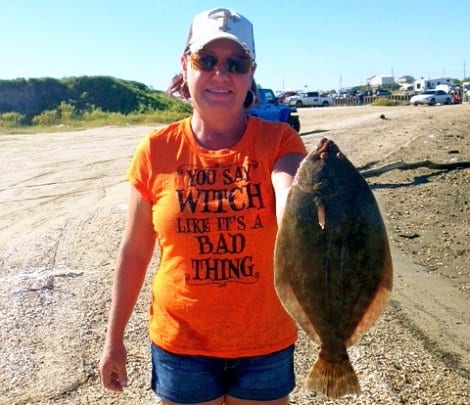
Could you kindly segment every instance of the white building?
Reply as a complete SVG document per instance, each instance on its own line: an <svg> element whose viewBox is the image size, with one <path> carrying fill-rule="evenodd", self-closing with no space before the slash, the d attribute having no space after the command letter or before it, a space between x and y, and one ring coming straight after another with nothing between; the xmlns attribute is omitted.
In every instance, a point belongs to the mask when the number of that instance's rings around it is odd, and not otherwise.
<svg viewBox="0 0 470 405"><path fill-rule="evenodd" d="M399 77L396 81L398 84L402 85L409 84L413 84L413 83L415 80L413 76L407 75L406 75Z"/></svg>
<svg viewBox="0 0 470 405"><path fill-rule="evenodd" d="M366 84L366 85L371 87L373 88L377 88L386 86L390 86L394 84L395 84L395 79L393 76L381 75L375 75L367 79Z"/></svg>

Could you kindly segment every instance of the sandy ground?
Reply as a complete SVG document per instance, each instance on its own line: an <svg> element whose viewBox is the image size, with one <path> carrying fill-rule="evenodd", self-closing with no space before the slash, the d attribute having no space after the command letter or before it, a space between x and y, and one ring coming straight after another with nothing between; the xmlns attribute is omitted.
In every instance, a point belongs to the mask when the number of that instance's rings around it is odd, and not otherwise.
<svg viewBox="0 0 470 405"><path fill-rule="evenodd" d="M96 367L104 339L114 259L124 222L128 190L124 174L136 144L152 128L142 127L102 128L75 132L31 135L0 135L0 371L0 404L148 404L157 402L149 389L149 349L146 327L151 271L127 331L130 386L123 395L111 394L101 389ZM412 170L395 170L367 179L379 201L392 245L395 273L393 299L375 326L349 352L363 390L362 395L335 401L344 404L469 404L470 340L469 322L470 264L470 169L447 171L420 168ZM385 165L401 160L415 162L427 159L438 163L470 160L470 104L455 106L415 107L337 107L300 110L301 134L308 148L312 149L323 135L333 139L356 166L363 169ZM291 397L291 404L328 404L333 402L305 390L302 381L316 356L316 346L301 334L296 351L297 387ZM155 268L159 258L156 251L151 267Z"/></svg>

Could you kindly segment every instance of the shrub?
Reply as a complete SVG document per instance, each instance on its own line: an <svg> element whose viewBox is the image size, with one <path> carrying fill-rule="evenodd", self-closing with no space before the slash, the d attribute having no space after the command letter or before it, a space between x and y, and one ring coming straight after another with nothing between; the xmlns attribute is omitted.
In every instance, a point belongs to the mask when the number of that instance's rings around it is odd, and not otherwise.
<svg viewBox="0 0 470 405"><path fill-rule="evenodd" d="M50 126L60 124L60 115L58 111L56 110L48 110L44 111L39 115L33 117L32 120L32 124L38 126Z"/></svg>
<svg viewBox="0 0 470 405"><path fill-rule="evenodd" d="M5 128L17 128L26 125L26 119L25 115L15 112L8 112L6 113L0 114L0 127Z"/></svg>
<svg viewBox="0 0 470 405"><path fill-rule="evenodd" d="M93 107L92 109L83 113L79 122L85 126L91 127L95 127L109 125L126 125L126 115L116 112L105 112L100 108Z"/></svg>
<svg viewBox="0 0 470 405"><path fill-rule="evenodd" d="M372 102L372 105L377 106L395 106L402 105L403 103L399 101L383 97L379 97L381 98L378 98Z"/></svg>
<svg viewBox="0 0 470 405"><path fill-rule="evenodd" d="M76 108L73 105L65 103L63 100L59 106L58 105L57 111L60 117L60 120L62 124L71 124L74 120L78 119L80 115Z"/></svg>

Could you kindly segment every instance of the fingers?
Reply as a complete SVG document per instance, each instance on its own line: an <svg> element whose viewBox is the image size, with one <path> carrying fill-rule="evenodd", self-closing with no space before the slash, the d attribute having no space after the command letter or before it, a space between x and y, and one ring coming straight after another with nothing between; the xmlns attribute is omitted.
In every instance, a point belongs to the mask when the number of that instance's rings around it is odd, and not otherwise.
<svg viewBox="0 0 470 405"><path fill-rule="evenodd" d="M110 377L110 384L107 388L115 392L122 392L124 387L127 387L127 377L123 378L117 373L113 372Z"/></svg>
<svg viewBox="0 0 470 405"><path fill-rule="evenodd" d="M112 377L112 382L114 386L118 387L118 391L122 392L123 388L127 387L128 381L127 373L125 363L124 363L122 367L118 368L118 370Z"/></svg>
<svg viewBox="0 0 470 405"><path fill-rule="evenodd" d="M106 368L101 373L102 385L106 388L112 391L117 392L122 392L124 387L127 387L127 378L121 378L119 374L114 371L109 372Z"/></svg>
<svg viewBox="0 0 470 405"><path fill-rule="evenodd" d="M122 392L122 387L119 382L119 375L108 366L108 365L100 363L100 373L102 385L107 389L117 392Z"/></svg>
<svg viewBox="0 0 470 405"><path fill-rule="evenodd" d="M125 358L119 356L115 356L110 355L106 356L103 356L99 364L99 368L102 384L106 388L115 392L122 392L124 387L127 387L127 383L128 379L127 375Z"/></svg>
<svg viewBox="0 0 470 405"><path fill-rule="evenodd" d="M112 391L117 392L122 392L123 388L127 387L127 377L122 377L116 372L110 372L107 370L103 370L101 373L101 377L102 385L106 388Z"/></svg>

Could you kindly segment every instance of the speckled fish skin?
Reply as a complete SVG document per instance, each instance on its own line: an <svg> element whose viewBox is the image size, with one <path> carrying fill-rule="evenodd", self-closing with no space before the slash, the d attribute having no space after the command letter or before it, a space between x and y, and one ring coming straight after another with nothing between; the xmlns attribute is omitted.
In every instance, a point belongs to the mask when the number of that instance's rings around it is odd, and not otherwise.
<svg viewBox="0 0 470 405"><path fill-rule="evenodd" d="M275 247L275 287L281 301L286 309L311 338L319 344L318 357L306 381L307 387L332 398L361 393L359 383L348 356L347 347L352 344L373 324L387 303L392 287L392 262L385 227L377 203L366 181L332 141L325 138L320 143L317 149L309 154L300 165L288 196Z"/></svg>

